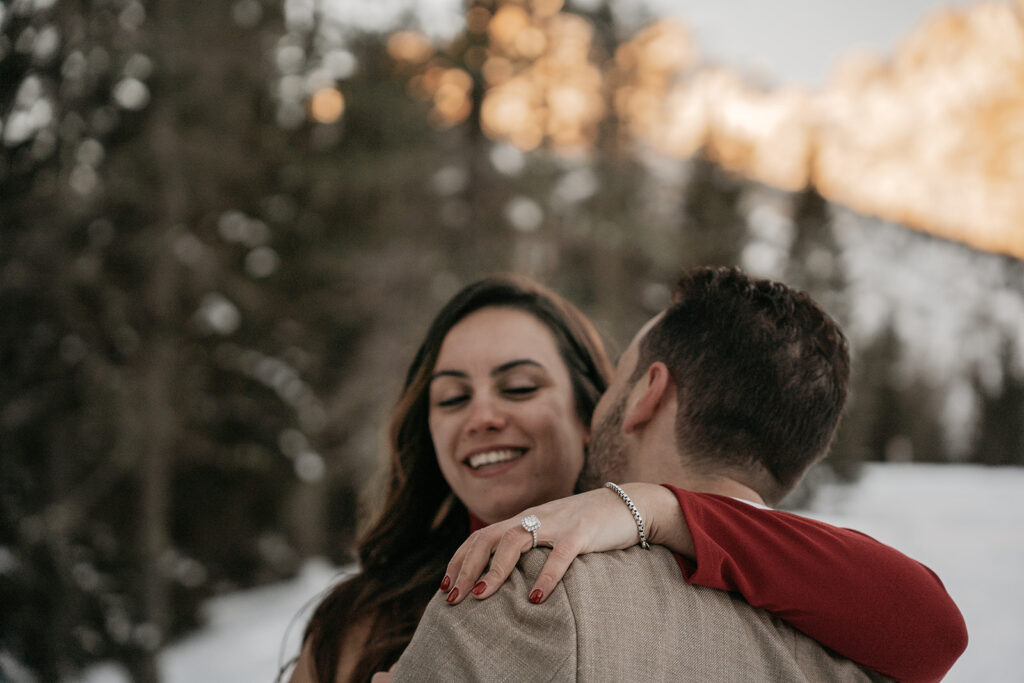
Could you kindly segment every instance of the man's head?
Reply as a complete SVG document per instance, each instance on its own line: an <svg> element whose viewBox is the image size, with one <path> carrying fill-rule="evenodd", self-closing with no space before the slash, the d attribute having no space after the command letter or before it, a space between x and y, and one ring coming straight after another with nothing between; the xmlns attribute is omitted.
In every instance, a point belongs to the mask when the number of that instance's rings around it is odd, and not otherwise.
<svg viewBox="0 0 1024 683"><path fill-rule="evenodd" d="M671 418L671 436L665 436L686 468L704 475L728 475L755 490L766 502L775 503L793 488L809 467L826 455L846 401L849 373L848 343L836 323L807 295L772 281L750 278L737 269L701 268L686 272L675 286L674 303L644 326L621 358L612 385L595 412L588 466L580 480L583 485L637 471L626 462L650 457L650 447L640 448L639 435L661 410L662 425Z"/></svg>

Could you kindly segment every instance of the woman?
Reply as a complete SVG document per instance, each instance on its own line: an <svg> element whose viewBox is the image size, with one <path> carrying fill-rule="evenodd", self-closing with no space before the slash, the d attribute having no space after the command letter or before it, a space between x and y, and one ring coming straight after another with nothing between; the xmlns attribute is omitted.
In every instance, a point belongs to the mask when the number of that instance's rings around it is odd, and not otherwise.
<svg viewBox="0 0 1024 683"><path fill-rule="evenodd" d="M525 279L500 276L464 288L438 315L411 365L391 428L392 461L384 509L360 541L358 552L363 572L335 588L313 614L293 681L367 680L375 671L389 669L405 647L450 558L472 529L503 520L526 508L569 495L582 465L590 415L611 374L598 338L581 314L565 301ZM846 614L828 614L804 631L814 638L813 625L819 622L829 626L834 649L845 655L844 645L858 641L865 627ZM841 542L845 550L870 552L885 547L854 532L808 530L826 553ZM857 648L858 662L871 667L879 651L903 648L902 624L871 624L883 637L865 651ZM773 610L780 615L814 612L817 605L800 603L801 595L790 592ZM892 565L873 566L873 576L901 576L896 565L913 562L888 549L878 557ZM853 572L829 577L836 592L865 579ZM773 534L773 512L758 520L760 536ZM912 662L932 653L917 651L904 654ZM886 673L915 678L915 668ZM770 580L756 589L770 594L775 589ZM749 564L764 564L772 559L751 556ZM453 589L447 595L451 603L463 598ZM669 547L686 556L693 549ZM452 589L447 574L441 590ZM765 576L752 567L751 576ZM727 505L721 515L733 515Z"/></svg>
<svg viewBox="0 0 1024 683"><path fill-rule="evenodd" d="M585 317L563 298L524 278L504 276L485 279L461 290L438 313L411 364L389 430L391 456L383 505L356 546L361 573L335 587L316 609L305 632L305 645L291 681L368 680L374 672L391 667L407 644L426 605L435 592L447 562L471 531L471 512L473 529L505 518L530 505L571 494L580 468L591 414L612 373L600 339ZM479 453L467 455L467 462L448 460L440 466L428 420L459 402L458 374L434 376L442 348L452 330L471 315L495 310L516 311L535 324L524 343L542 340L545 365L543 376L521 374L535 365L513 367L495 378L510 384L499 387L514 404L524 406L533 400L515 401L532 382L547 381L542 394L558 393L557 410L571 404L572 412L542 425L551 438L572 448L566 467L558 467L560 455L541 443L526 459L523 447L536 443L506 443L520 462L482 464ZM453 494L443 472L457 476L461 496L473 501L469 508ZM533 463L560 468L560 477L548 476ZM486 493L500 485L503 499ZM523 465L531 465L529 476L519 477ZM508 360L533 360L515 352ZM508 457L491 451L485 458ZM541 496L532 488L541 479Z"/></svg>

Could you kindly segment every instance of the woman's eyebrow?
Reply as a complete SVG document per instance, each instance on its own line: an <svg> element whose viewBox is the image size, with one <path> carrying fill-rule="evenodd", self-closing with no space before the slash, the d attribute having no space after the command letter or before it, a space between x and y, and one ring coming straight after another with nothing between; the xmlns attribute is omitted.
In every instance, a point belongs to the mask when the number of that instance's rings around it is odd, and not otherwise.
<svg viewBox="0 0 1024 683"><path fill-rule="evenodd" d="M429 382L433 382L434 380L444 376L449 376L464 379L468 379L468 374L464 372L455 370L440 370L431 375Z"/></svg>
<svg viewBox="0 0 1024 683"><path fill-rule="evenodd" d="M534 366L539 368L545 370L544 366L538 362L528 359L517 359L501 364L489 373L492 377L501 374L519 366L526 365Z"/></svg>
<svg viewBox="0 0 1024 683"><path fill-rule="evenodd" d="M546 371L546 368L539 362L529 359L517 359L503 363L492 370L489 374L493 377L504 373L514 368L525 365L534 366ZM455 370L440 370L431 375L430 382L441 377L453 377L461 379L468 379L469 375L463 371Z"/></svg>

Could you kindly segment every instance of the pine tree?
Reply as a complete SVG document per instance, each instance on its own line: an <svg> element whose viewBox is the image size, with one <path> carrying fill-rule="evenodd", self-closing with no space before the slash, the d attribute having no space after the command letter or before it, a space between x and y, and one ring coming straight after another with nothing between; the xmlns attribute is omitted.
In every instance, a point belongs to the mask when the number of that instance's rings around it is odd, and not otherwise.
<svg viewBox="0 0 1024 683"><path fill-rule="evenodd" d="M986 465L1019 465L1024 463L1024 380L1015 371L1011 343L1005 342L1001 351L1002 381L997 389L986 387L976 379L975 384L980 401L979 414L975 428L975 434L971 449L971 460Z"/></svg>
<svg viewBox="0 0 1024 683"><path fill-rule="evenodd" d="M712 266L733 266L740 263L740 255L747 238L746 222L738 207L744 188L744 182L728 173L716 164L703 156L698 155L691 161L691 170L684 197L682 230L685 242L685 252L679 255L679 266L683 268L701 265Z"/></svg>

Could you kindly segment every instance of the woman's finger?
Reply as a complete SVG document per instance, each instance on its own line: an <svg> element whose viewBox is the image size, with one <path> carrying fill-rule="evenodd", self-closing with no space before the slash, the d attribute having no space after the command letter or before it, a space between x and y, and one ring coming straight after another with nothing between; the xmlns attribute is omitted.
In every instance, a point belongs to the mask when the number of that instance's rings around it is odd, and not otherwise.
<svg viewBox="0 0 1024 683"><path fill-rule="evenodd" d="M505 533L494 552L487 573L470 589L474 596L480 599L484 599L496 592L512 573L521 555L532 548L532 537L521 533L524 530L512 528Z"/></svg>
<svg viewBox="0 0 1024 683"><path fill-rule="evenodd" d="M440 590L447 593L451 590L455 577L457 577L466 556L470 550L476 543L479 537L479 532L476 532L468 537L458 548L446 567L445 573L440 586Z"/></svg>
<svg viewBox="0 0 1024 683"><path fill-rule="evenodd" d="M540 603L547 599L557 584L564 576L568 568L579 553L579 545L574 541L567 540L556 544L549 555L529 595L529 600L534 603Z"/></svg>
<svg viewBox="0 0 1024 683"><path fill-rule="evenodd" d="M480 531L477 540L464 556L460 567L457 573L451 574L453 581L452 587L446 600L450 604L457 604L464 600L485 570L490 560L494 547L500 540L501 536L496 535L501 530L492 526Z"/></svg>

